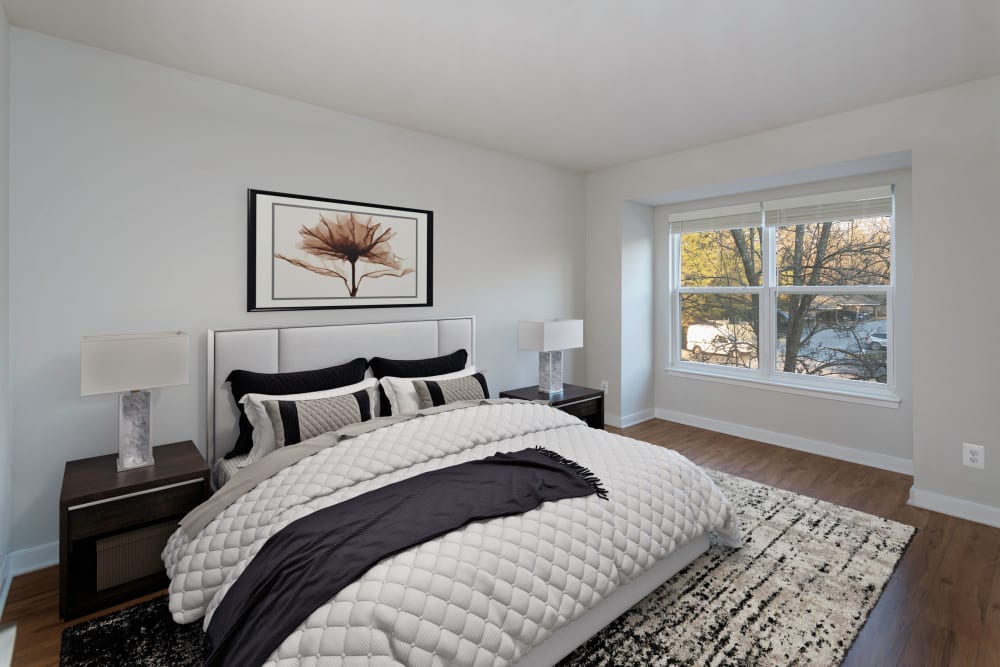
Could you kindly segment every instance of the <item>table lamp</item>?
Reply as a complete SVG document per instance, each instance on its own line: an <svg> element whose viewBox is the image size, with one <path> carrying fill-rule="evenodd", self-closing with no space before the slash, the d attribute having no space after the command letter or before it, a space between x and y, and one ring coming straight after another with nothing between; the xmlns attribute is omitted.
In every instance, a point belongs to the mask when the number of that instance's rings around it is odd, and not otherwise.
<svg viewBox="0 0 1000 667"><path fill-rule="evenodd" d="M539 392L551 396L563 392L563 377L562 350L583 347L583 320L562 319L560 320L547 320L519 321L518 326L518 343L520 349L539 351Z"/></svg>
<svg viewBox="0 0 1000 667"><path fill-rule="evenodd" d="M81 338L81 396L117 392L119 396L119 453L117 465L119 471L148 466L154 463L150 441L150 389L189 383L188 355L189 345L187 333L179 331L157 333L86 336Z"/></svg>

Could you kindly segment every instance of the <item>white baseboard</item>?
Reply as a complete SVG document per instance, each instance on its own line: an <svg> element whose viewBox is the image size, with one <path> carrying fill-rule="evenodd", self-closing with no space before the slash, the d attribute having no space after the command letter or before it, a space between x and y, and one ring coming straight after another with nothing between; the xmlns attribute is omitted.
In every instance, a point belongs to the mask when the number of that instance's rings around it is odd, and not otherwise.
<svg viewBox="0 0 1000 667"><path fill-rule="evenodd" d="M661 408L657 408L654 413L657 418L757 441L872 467L909 475L913 474L913 460L853 448L826 442L715 419Z"/></svg>
<svg viewBox="0 0 1000 667"><path fill-rule="evenodd" d="M914 485L910 488L909 504L914 506L971 521L995 527L1000 527L1000 508L920 489Z"/></svg>
<svg viewBox="0 0 1000 667"><path fill-rule="evenodd" d="M605 422L609 425L619 428L626 428L654 418L654 410L650 408L623 416L611 414L606 414L605 418Z"/></svg>
<svg viewBox="0 0 1000 667"><path fill-rule="evenodd" d="M59 560L59 542L51 542L37 546L11 552L8 556L10 577L12 578L16 576L58 564Z"/></svg>
<svg viewBox="0 0 1000 667"><path fill-rule="evenodd" d="M5 555L0 560L0 617L2 617L11 582L13 577L10 573L9 568L9 556Z"/></svg>
<svg viewBox="0 0 1000 667"><path fill-rule="evenodd" d="M51 542L29 548L10 552L0 562L0 616L2 614L13 578L20 575L54 565L59 563L59 542Z"/></svg>

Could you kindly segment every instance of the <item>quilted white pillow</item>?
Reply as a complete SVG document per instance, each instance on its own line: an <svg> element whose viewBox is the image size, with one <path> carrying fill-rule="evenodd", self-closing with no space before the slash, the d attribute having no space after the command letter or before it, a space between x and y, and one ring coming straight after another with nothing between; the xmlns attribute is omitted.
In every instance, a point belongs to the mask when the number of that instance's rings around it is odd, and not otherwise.
<svg viewBox="0 0 1000 667"><path fill-rule="evenodd" d="M386 376L379 381L391 406L391 415L404 415L415 414L420 408L419 396L413 382L419 380L444 380L470 376L477 372L476 366L471 366L462 370L450 373L432 376L405 378Z"/></svg>
<svg viewBox="0 0 1000 667"><path fill-rule="evenodd" d="M264 407L264 402L270 400L303 400L335 397L375 388L379 382L373 378L368 378L358 383L323 391L283 395L273 395L250 393L243 396L240 402L244 407L247 418L253 428L252 437L254 443L246 461L239 466L243 467L262 458L276 449L273 427Z"/></svg>

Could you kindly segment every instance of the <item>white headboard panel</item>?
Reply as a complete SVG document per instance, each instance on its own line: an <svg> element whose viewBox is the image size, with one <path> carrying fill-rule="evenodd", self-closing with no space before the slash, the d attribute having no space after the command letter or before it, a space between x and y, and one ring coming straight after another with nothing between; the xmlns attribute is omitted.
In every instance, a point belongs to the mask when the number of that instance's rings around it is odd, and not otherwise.
<svg viewBox="0 0 1000 667"><path fill-rule="evenodd" d="M411 321L300 327L230 330L207 330L208 429L207 458L210 465L230 450L238 434L238 414L226 378L232 370L241 369L269 373L308 370L340 364L358 357L370 358L377 356L399 359L418 359L444 355L463 348L469 351L469 363L473 365L475 357L475 317L464 317Z"/></svg>

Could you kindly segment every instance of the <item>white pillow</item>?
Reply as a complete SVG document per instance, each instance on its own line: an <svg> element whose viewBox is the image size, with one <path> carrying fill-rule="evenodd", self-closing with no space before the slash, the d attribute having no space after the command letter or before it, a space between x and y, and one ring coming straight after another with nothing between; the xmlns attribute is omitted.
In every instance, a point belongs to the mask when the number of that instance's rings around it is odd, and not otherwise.
<svg viewBox="0 0 1000 667"><path fill-rule="evenodd" d="M470 366L460 371L434 376L404 378L385 376L379 381L385 393L391 407L391 415L406 415L415 414L420 408L419 398L413 382L419 380L444 380L470 376L477 372L476 366Z"/></svg>
<svg viewBox="0 0 1000 667"><path fill-rule="evenodd" d="M276 449L273 427L264 407L263 402L270 400L294 400L327 398L351 394L360 391L374 388L379 382L373 378L369 378L355 384L332 389L313 392L283 395L271 395L255 393L248 393L241 398L240 403L244 405L245 415L253 428L252 435L252 448L246 460L240 467L244 467L255 461L259 460Z"/></svg>

